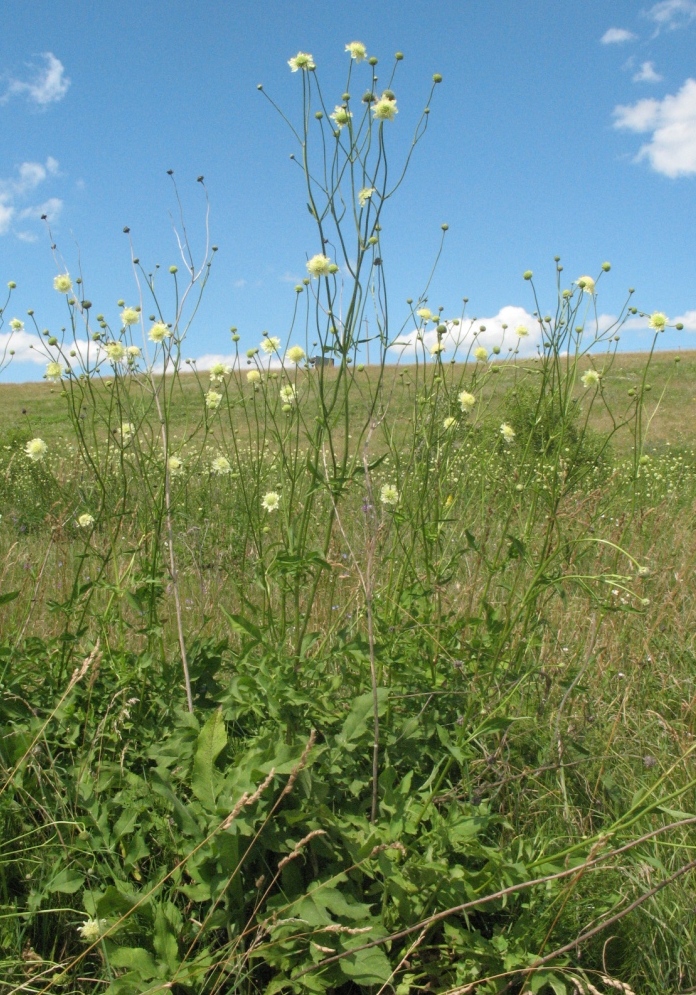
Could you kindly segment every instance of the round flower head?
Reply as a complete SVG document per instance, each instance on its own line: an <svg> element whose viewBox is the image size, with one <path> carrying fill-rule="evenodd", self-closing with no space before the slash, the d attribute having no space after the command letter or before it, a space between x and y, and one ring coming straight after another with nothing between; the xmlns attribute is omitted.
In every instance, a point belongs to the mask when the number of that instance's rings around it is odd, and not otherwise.
<svg viewBox="0 0 696 995"><path fill-rule="evenodd" d="M126 355L126 350L124 346L121 342L110 342L105 345L105 350L109 359L113 362L119 362L123 360Z"/></svg>
<svg viewBox="0 0 696 995"><path fill-rule="evenodd" d="M280 338L273 336L267 336L269 337L264 337L261 343L261 349L267 354L272 354L277 352L281 345L281 341Z"/></svg>
<svg viewBox="0 0 696 995"><path fill-rule="evenodd" d="M515 430L507 423L503 423L500 427L500 432L506 444L510 445L514 442L516 435Z"/></svg>
<svg viewBox="0 0 696 995"><path fill-rule="evenodd" d="M123 326L130 326L138 323L140 319L140 315L139 311L131 307L126 307L121 313L120 318Z"/></svg>
<svg viewBox="0 0 696 995"><path fill-rule="evenodd" d="M78 527L83 528L87 528L91 527L94 523L95 519L91 514L87 513L82 513L77 519L77 523Z"/></svg>
<svg viewBox="0 0 696 995"><path fill-rule="evenodd" d="M39 461L44 458L48 450L47 444L40 438L36 437L28 441L24 450L27 456L33 461Z"/></svg>
<svg viewBox="0 0 696 995"><path fill-rule="evenodd" d="M123 422L120 429L121 440L123 444L127 444L131 440L135 433L135 427L133 423L129 422Z"/></svg>
<svg viewBox="0 0 696 995"><path fill-rule="evenodd" d="M24 322L17 318L12 318L9 323L11 329L16 332L22 331L24 328Z"/></svg>
<svg viewBox="0 0 696 995"><path fill-rule="evenodd" d="M437 341L430 349L430 355L434 357L445 351L445 345L441 341Z"/></svg>
<svg viewBox="0 0 696 995"><path fill-rule="evenodd" d="M576 282L579 287L586 293L592 295L595 291L595 280L591 277L586 275L580 277Z"/></svg>
<svg viewBox="0 0 696 995"><path fill-rule="evenodd" d="M222 382L223 378L231 372L231 368L222 362L216 362L211 365L209 372L210 380L217 383Z"/></svg>
<svg viewBox="0 0 696 995"><path fill-rule="evenodd" d="M347 108L341 105L337 105L335 108L334 113L329 116L335 123L339 129L340 129L348 124L353 115Z"/></svg>
<svg viewBox="0 0 696 995"><path fill-rule="evenodd" d="M482 346L480 346L475 349L473 354L477 361L485 362L488 358L488 354L486 349Z"/></svg>
<svg viewBox="0 0 696 995"><path fill-rule="evenodd" d="M360 207L364 207L366 203L370 200L375 191L374 186L369 188L362 188L358 193L358 199Z"/></svg>
<svg viewBox="0 0 696 995"><path fill-rule="evenodd" d="M667 317L664 313L656 311L650 317L648 321L648 327L657 331L664 331L667 323Z"/></svg>
<svg viewBox="0 0 696 995"><path fill-rule="evenodd" d="M138 346L132 345L127 347L126 352L129 358L134 359L139 358L141 354L141 350Z"/></svg>
<svg viewBox="0 0 696 995"><path fill-rule="evenodd" d="M448 430L456 425L456 418L452 416L448 416L450 417L445 418L443 422L443 429Z"/></svg>
<svg viewBox="0 0 696 995"><path fill-rule="evenodd" d="M259 371L254 369L247 372L246 376L248 382L254 384L258 383L261 379L261 375Z"/></svg>
<svg viewBox="0 0 696 995"><path fill-rule="evenodd" d="M63 293L69 293L72 289L72 282L68 273L64 273L56 276L53 281L53 286L56 291Z"/></svg>
<svg viewBox="0 0 696 995"><path fill-rule="evenodd" d="M55 361L50 361L46 367L46 379L53 381L59 381L61 378L63 373L63 369L60 363Z"/></svg>
<svg viewBox="0 0 696 995"><path fill-rule="evenodd" d="M520 338L528 336L529 332L527 327L523 325L519 325L516 329L516 333Z"/></svg>
<svg viewBox="0 0 696 995"><path fill-rule="evenodd" d="M307 269L311 276L317 277L329 275L330 271L331 262L329 258L322 254L316 254L306 263Z"/></svg>
<svg viewBox="0 0 696 995"><path fill-rule="evenodd" d="M585 387L596 386L600 384L601 375L598 371L592 369L588 370L582 375L581 380Z"/></svg>
<svg viewBox="0 0 696 995"><path fill-rule="evenodd" d="M476 399L474 395L465 390L464 390L459 393L458 398L461 410L465 414L472 410L476 403Z"/></svg>
<svg viewBox="0 0 696 995"><path fill-rule="evenodd" d="M228 459L224 456L218 456L212 461L211 468L213 473L217 475L223 475L231 472L231 465Z"/></svg>
<svg viewBox="0 0 696 995"><path fill-rule="evenodd" d="M427 321L434 317L432 313L428 308L421 308L416 311L417 316L421 318L423 321Z"/></svg>
<svg viewBox="0 0 696 995"><path fill-rule="evenodd" d="M261 503L263 508L268 512L276 511L279 507L280 501L280 496L276 491L266 492Z"/></svg>
<svg viewBox="0 0 696 995"><path fill-rule="evenodd" d="M382 487L380 493L380 500L383 504L392 505L398 504L400 497L398 490L393 484L385 483Z"/></svg>
<svg viewBox="0 0 696 995"><path fill-rule="evenodd" d="M205 404L208 409L214 411L219 407L222 399L222 394L211 389L205 395Z"/></svg>
<svg viewBox="0 0 696 995"><path fill-rule="evenodd" d="M291 362L298 365L305 357L305 351L301 346L297 345L288 348L286 355Z"/></svg>
<svg viewBox="0 0 696 995"><path fill-rule="evenodd" d="M280 388L279 394L281 401L285 404L291 404L296 401L297 397L296 389L294 385L289 384Z"/></svg>
<svg viewBox="0 0 696 995"><path fill-rule="evenodd" d="M168 456L167 465L170 475L174 476L181 472L183 465L183 460L179 457L175 455Z"/></svg>
<svg viewBox="0 0 696 995"><path fill-rule="evenodd" d="M350 53L352 59L359 63L367 57L366 48L362 42L358 41L354 41L346 45L345 51Z"/></svg>
<svg viewBox="0 0 696 995"><path fill-rule="evenodd" d="M311 54L299 51L297 55L289 59L288 62L292 72L297 72L298 70L307 71L314 70L316 67Z"/></svg>
<svg viewBox="0 0 696 995"><path fill-rule="evenodd" d="M161 343L165 338L170 336L171 332L167 325L162 322L154 323L148 333L148 338L155 343Z"/></svg>
<svg viewBox="0 0 696 995"><path fill-rule="evenodd" d="M383 95L372 107L375 120L392 120L398 112L395 99Z"/></svg>
<svg viewBox="0 0 696 995"><path fill-rule="evenodd" d="M107 920L103 918L101 919L94 919L88 918L83 924L77 927L77 931L84 942L91 944L101 937L107 926Z"/></svg>

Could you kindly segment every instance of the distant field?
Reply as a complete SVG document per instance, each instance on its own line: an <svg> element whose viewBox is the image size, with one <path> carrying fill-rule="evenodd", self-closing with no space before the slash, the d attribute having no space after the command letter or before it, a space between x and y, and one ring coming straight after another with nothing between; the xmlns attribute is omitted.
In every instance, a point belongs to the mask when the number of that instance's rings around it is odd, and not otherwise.
<svg viewBox="0 0 696 995"><path fill-rule="evenodd" d="M696 400L696 350L683 352L660 352L653 357L647 379L650 395L646 404L646 418L649 422L646 444L646 451L659 451L667 446L681 448L691 446L696 438L694 423L689 414ZM0 384L0 437L5 441L38 435L54 447L74 436L60 385L41 383ZM171 413L171 430L173 438L194 437L202 426L203 394L209 385L207 372L181 374ZM608 403L616 413L628 409L632 400L627 392L640 384L647 359L646 353L618 353L602 382ZM430 365L417 371L415 363L387 366L385 373L385 396L389 398L390 416L398 425L400 415L406 420L420 377L432 378L435 367ZM491 379L485 391L487 418L505 417L505 393L510 389L514 368L510 363L500 363L500 376ZM598 404L593 411L592 426L601 432L610 429L610 420ZM618 452L630 445L629 434L618 432L613 444ZM532 378L538 365L535 359L516 363L518 369L529 370ZM457 383L462 374L462 364L444 367ZM377 367L365 367L366 388L377 376ZM603 370L607 356L600 354L591 358L595 368ZM109 390L106 380L91 384L94 391L105 393ZM241 378L246 396L253 396L242 371ZM236 429L244 437L246 421L241 419ZM323 375L332 378L336 371L327 370ZM298 375L317 376L316 371Z"/></svg>

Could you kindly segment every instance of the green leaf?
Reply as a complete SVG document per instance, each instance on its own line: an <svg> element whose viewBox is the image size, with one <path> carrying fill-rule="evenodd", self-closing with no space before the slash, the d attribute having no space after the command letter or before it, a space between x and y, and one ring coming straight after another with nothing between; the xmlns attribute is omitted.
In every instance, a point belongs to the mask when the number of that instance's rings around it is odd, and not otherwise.
<svg viewBox="0 0 696 995"><path fill-rule="evenodd" d="M8 603L16 599L19 595L21 591L14 591L12 592L7 592L3 594L0 594L0 605Z"/></svg>
<svg viewBox="0 0 696 995"><path fill-rule="evenodd" d="M66 894L75 894L83 885L85 880L84 876L75 870L70 868L63 868L48 884L46 889L50 892L58 892Z"/></svg>
<svg viewBox="0 0 696 995"><path fill-rule="evenodd" d="M191 788L194 794L201 802L209 808L215 808L217 792L217 772L215 768L215 761L227 743L227 735L221 709L217 709L204 725L198 737L196 753L194 757Z"/></svg>
<svg viewBox="0 0 696 995"><path fill-rule="evenodd" d="M172 931L172 927L162 906L159 906L156 911L153 944L156 951L172 973L176 972L179 965L178 948L177 940Z"/></svg>
<svg viewBox="0 0 696 995"><path fill-rule="evenodd" d="M143 980L149 980L155 977L160 973L152 954L142 947L120 947L113 951L108 958L112 967L128 968L137 972Z"/></svg>
<svg viewBox="0 0 696 995"><path fill-rule="evenodd" d="M356 698L340 732L336 738L336 744L343 748L351 750L356 743L365 732L368 719L372 717L373 711L373 693L369 692ZM386 707L389 692L387 688L377 688L378 714L383 714Z"/></svg>
<svg viewBox="0 0 696 995"><path fill-rule="evenodd" d="M367 985L386 984L390 979L392 972L391 966L384 952L380 948L376 947L366 950L362 950L343 958L339 963L343 973L358 984Z"/></svg>

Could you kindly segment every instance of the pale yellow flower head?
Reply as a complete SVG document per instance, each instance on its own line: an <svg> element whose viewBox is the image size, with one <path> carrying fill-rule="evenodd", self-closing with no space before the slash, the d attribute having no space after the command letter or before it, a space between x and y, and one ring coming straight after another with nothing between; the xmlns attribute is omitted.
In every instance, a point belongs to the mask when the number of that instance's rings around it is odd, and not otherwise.
<svg viewBox="0 0 696 995"><path fill-rule="evenodd" d="M488 352L482 345L473 350L475 351L473 353L477 361L484 362L488 359Z"/></svg>
<svg viewBox="0 0 696 995"><path fill-rule="evenodd" d="M161 343L165 338L170 336L171 332L167 325L163 322L157 322L149 329L148 338L155 343Z"/></svg>
<svg viewBox="0 0 696 995"><path fill-rule="evenodd" d="M246 376L248 382L254 384L258 383L261 379L261 375L259 371L254 369L247 372Z"/></svg>
<svg viewBox="0 0 696 995"><path fill-rule="evenodd" d="M329 275L330 272L331 260L322 254L316 254L306 263L307 269L311 276L317 277Z"/></svg>
<svg viewBox="0 0 696 995"><path fill-rule="evenodd" d="M427 321L433 318L433 315L430 309L424 307L417 310L416 313L423 321Z"/></svg>
<svg viewBox="0 0 696 995"><path fill-rule="evenodd" d="M435 357L445 351L446 348L443 342L439 341L435 342L430 349L430 355Z"/></svg>
<svg viewBox="0 0 696 995"><path fill-rule="evenodd" d="M140 319L140 314L137 309L130 307L126 307L121 313L120 318L123 326L130 326L136 324Z"/></svg>
<svg viewBox="0 0 696 995"><path fill-rule="evenodd" d="M380 493L380 500L383 504L390 505L396 505L399 503L400 497L398 489L393 484L385 483L382 487Z"/></svg>
<svg viewBox="0 0 696 995"><path fill-rule="evenodd" d="M63 293L69 293L72 289L72 282L68 273L64 273L56 276L53 281L53 286L56 291Z"/></svg>
<svg viewBox="0 0 696 995"><path fill-rule="evenodd" d="M46 379L53 381L59 381L62 377L63 373L63 369L60 363L55 361L50 361L46 367Z"/></svg>
<svg viewBox="0 0 696 995"><path fill-rule="evenodd" d="M281 345L281 339L275 336L267 336L262 339L261 348L266 354L273 354L277 352Z"/></svg>
<svg viewBox="0 0 696 995"><path fill-rule="evenodd" d="M41 438L35 437L27 442L24 450L27 456L33 461L41 461L45 456L48 450L48 446Z"/></svg>
<svg viewBox="0 0 696 995"><path fill-rule="evenodd" d="M218 383L222 382L225 376L231 372L231 368L223 362L215 362L210 366L209 374L211 382Z"/></svg>
<svg viewBox="0 0 696 995"><path fill-rule="evenodd" d="M596 386L600 384L601 375L598 371L592 369L588 370L582 375L581 380L585 387Z"/></svg>
<svg viewBox="0 0 696 995"><path fill-rule="evenodd" d="M131 440L135 433L135 427L133 423L129 422L123 422L120 429L121 440L123 444L127 444Z"/></svg>
<svg viewBox="0 0 696 995"><path fill-rule="evenodd" d="M500 432L506 444L511 445L513 444L516 436L515 430L507 423L503 423L500 427Z"/></svg>
<svg viewBox="0 0 696 995"><path fill-rule="evenodd" d="M295 402L297 398L297 392L295 386L291 384L287 384L280 388L279 393L281 401L285 404L291 404Z"/></svg>
<svg viewBox="0 0 696 995"><path fill-rule="evenodd" d="M580 277L576 282L579 287L587 294L593 295L595 291L595 280L590 276L586 275Z"/></svg>
<svg viewBox="0 0 696 995"><path fill-rule="evenodd" d="M17 318L12 318L9 323L11 330L17 332L24 330L24 322Z"/></svg>
<svg viewBox="0 0 696 995"><path fill-rule="evenodd" d="M263 508L268 512L272 512L278 509L280 504L280 495L274 491L270 491L265 494L261 503Z"/></svg>
<svg viewBox="0 0 696 995"><path fill-rule="evenodd" d="M180 473L183 467L183 460L179 457L175 455L170 455L167 461L167 465L170 475L174 476Z"/></svg>
<svg viewBox="0 0 696 995"><path fill-rule="evenodd" d="M124 346L121 342L109 342L104 347L108 357L113 362L120 362L126 357L126 350Z"/></svg>
<svg viewBox="0 0 696 995"><path fill-rule="evenodd" d="M529 336L529 331L527 327L523 325L518 325L516 329L516 333L520 338Z"/></svg>
<svg viewBox="0 0 696 995"><path fill-rule="evenodd" d="M375 120L392 120L398 112L395 99L383 96L377 102L373 104L372 108Z"/></svg>
<svg viewBox="0 0 696 995"><path fill-rule="evenodd" d="M366 47L361 41L354 41L346 45L345 51L350 53L352 59L359 63L367 57Z"/></svg>
<svg viewBox="0 0 696 995"><path fill-rule="evenodd" d="M452 416L448 416L450 417L445 418L443 422L443 427L446 431L450 429L456 425L456 418Z"/></svg>
<svg viewBox="0 0 696 995"><path fill-rule="evenodd" d="M358 200L361 207L365 206L375 192L374 186L369 188L362 188L358 193Z"/></svg>
<svg viewBox="0 0 696 995"><path fill-rule="evenodd" d="M340 129L348 124L353 115L347 108L341 105L336 105L334 112L330 116L337 126Z"/></svg>
<svg viewBox="0 0 696 995"><path fill-rule="evenodd" d="M307 71L314 70L316 67L311 54L299 51L297 55L289 59L288 62L292 72L297 72L298 70Z"/></svg>
<svg viewBox="0 0 696 995"><path fill-rule="evenodd" d="M472 410L476 403L476 399L474 395L465 390L464 390L459 393L458 398L461 410L465 414Z"/></svg>
<svg viewBox="0 0 696 995"><path fill-rule="evenodd" d="M205 404L208 409L214 411L219 407L222 400L222 394L212 389L205 394Z"/></svg>
<svg viewBox="0 0 696 995"><path fill-rule="evenodd" d="M299 364L305 357L305 351L300 345L293 345L287 351L286 356L293 364Z"/></svg>
<svg viewBox="0 0 696 995"><path fill-rule="evenodd" d="M77 931L83 941L89 944L93 943L101 937L107 928L107 920L103 918L99 919L88 918L83 924L77 927Z"/></svg>
<svg viewBox="0 0 696 995"><path fill-rule="evenodd" d="M135 359L141 356L141 351L140 347L133 345L129 345L126 350L127 355L132 359Z"/></svg>
<svg viewBox="0 0 696 995"><path fill-rule="evenodd" d="M231 472L231 465L228 459L224 456L218 456L212 461L211 468L213 473L219 475L227 474Z"/></svg>
<svg viewBox="0 0 696 995"><path fill-rule="evenodd" d="M87 528L91 527L94 523L95 519L91 514L87 513L82 513L77 519L77 523L78 527L83 528Z"/></svg>
<svg viewBox="0 0 696 995"><path fill-rule="evenodd" d="M657 331L664 331L668 320L667 316L663 312L655 311L650 317L648 321L649 327Z"/></svg>

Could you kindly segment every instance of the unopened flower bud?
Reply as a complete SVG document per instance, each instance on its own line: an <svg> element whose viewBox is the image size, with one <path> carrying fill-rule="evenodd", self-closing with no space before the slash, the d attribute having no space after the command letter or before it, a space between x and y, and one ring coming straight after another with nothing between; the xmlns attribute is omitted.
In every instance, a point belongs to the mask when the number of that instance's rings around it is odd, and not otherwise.
<svg viewBox="0 0 696 995"><path fill-rule="evenodd" d="M680 330L679 331L683 330L684 326L683 323L679 322L677 322L675 326L676 330Z"/></svg>
<svg viewBox="0 0 696 995"><path fill-rule="evenodd" d="M601 267L604 272L609 272L611 268L611 264L609 262L605 261L602 265Z"/></svg>
<svg viewBox="0 0 696 995"><path fill-rule="evenodd" d="M531 280L533 276L533 272L530 270L528 270L523 273L523 278L526 280Z"/></svg>
<svg viewBox="0 0 696 995"><path fill-rule="evenodd" d="M449 226L446 222L441 225L441 229L446 232L449 228Z"/></svg>
<svg viewBox="0 0 696 995"><path fill-rule="evenodd" d="M58 345L57 344L58 339L54 336L52 336L48 338L48 344L52 346Z"/></svg>
<svg viewBox="0 0 696 995"><path fill-rule="evenodd" d="M443 78L441 74L437 73L435 74L434 74L432 78L434 83L438 84L441 83Z"/></svg>
<svg viewBox="0 0 696 995"><path fill-rule="evenodd" d="M378 63L378 59L373 56L368 59L368 61L369 65L375 67Z"/></svg>
<svg viewBox="0 0 696 995"><path fill-rule="evenodd" d="M170 274L176 274L178 271L178 267L175 265L169 266L169 270Z"/></svg>
<svg viewBox="0 0 696 995"><path fill-rule="evenodd" d="M399 51L395 53L395 58L398 62L399 61L403 60L404 56L402 52Z"/></svg>
<svg viewBox="0 0 696 995"><path fill-rule="evenodd" d="M320 110L319 110L315 112L315 117L317 120L321 120L324 116L322 111Z"/></svg>
<svg viewBox="0 0 696 995"><path fill-rule="evenodd" d="M16 289L17 285L15 281L9 281L7 285L10 290Z"/></svg>

